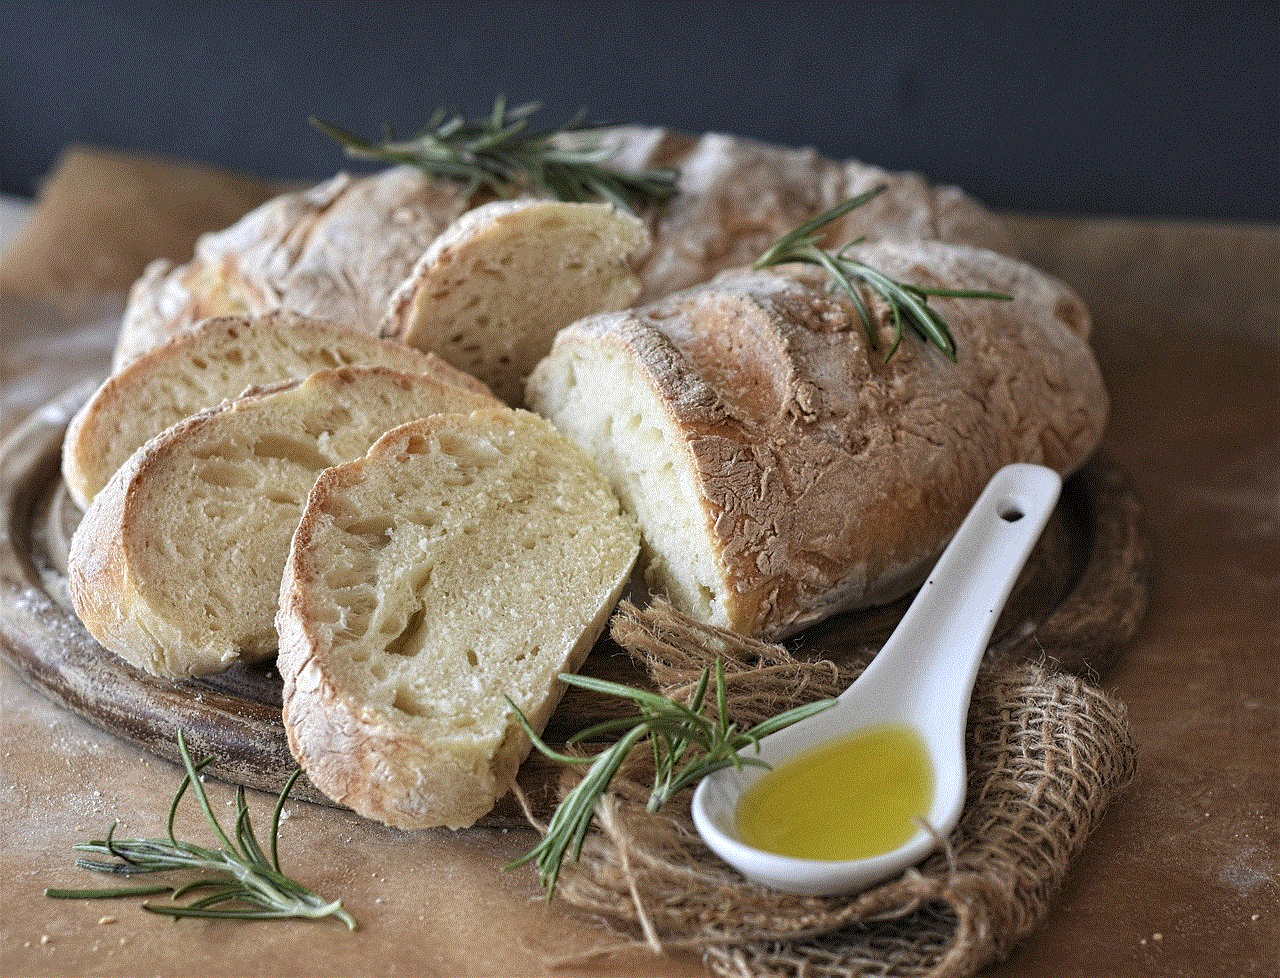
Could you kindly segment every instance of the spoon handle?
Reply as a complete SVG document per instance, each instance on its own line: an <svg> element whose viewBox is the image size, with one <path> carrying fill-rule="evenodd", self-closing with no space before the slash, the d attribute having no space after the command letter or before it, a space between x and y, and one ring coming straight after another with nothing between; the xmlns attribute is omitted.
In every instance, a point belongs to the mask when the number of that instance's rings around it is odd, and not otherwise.
<svg viewBox="0 0 1280 978"><path fill-rule="evenodd" d="M878 703L886 718L897 716L906 704L935 721L956 716L963 728L973 682L1000 612L1055 505L1061 489L1061 478L1053 469L1031 464L1012 464L997 471L964 520L888 642L859 679L841 698L857 695L860 703Z"/></svg>

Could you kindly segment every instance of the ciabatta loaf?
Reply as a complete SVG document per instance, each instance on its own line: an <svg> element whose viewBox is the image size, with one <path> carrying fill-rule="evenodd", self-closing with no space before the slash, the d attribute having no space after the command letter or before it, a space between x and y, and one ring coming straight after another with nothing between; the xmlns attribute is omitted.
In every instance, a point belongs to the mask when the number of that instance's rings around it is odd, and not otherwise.
<svg viewBox="0 0 1280 978"><path fill-rule="evenodd" d="M178 423L137 450L93 499L72 539L67 574L75 610L101 645L156 676L177 677L220 671L237 661L267 658L276 650L274 619L281 572L311 484L324 468L358 457L384 432L407 421L440 411L468 411L498 404L491 396L435 376L401 373L377 366L318 371L307 378L243 397Z"/></svg>
<svg viewBox="0 0 1280 978"><path fill-rule="evenodd" d="M512 405L522 404L525 377L547 351L557 330L584 316L629 307L640 293L640 284L630 265L648 245L648 234L640 220L609 205L537 200L491 202L466 213L434 240L413 272L394 294L381 330L411 347L434 352L488 384L497 396Z"/></svg>
<svg viewBox="0 0 1280 978"><path fill-rule="evenodd" d="M888 362L894 324L884 304L867 293L880 343L871 351L854 303L813 278L769 273L736 273L627 312L585 319L565 330L529 380L529 404L595 457L642 528L646 573L653 587L697 619L745 633L779 638L841 609L889 600L916 584L995 470L1012 461L1040 462L1068 474L1090 456L1104 429L1108 399L1087 341L1089 313L1068 287L1017 261L986 251L932 242L878 243L861 248L856 257L894 278L922 286L1007 293L1013 300L931 298L930 303L951 325L959 355L956 364L909 332Z"/></svg>
<svg viewBox="0 0 1280 978"><path fill-rule="evenodd" d="M280 590L278 666L284 681L284 717L292 751L317 788L363 815L404 828L471 825L507 791L531 743L507 703L508 696L540 731L563 692L557 674L578 668L600 633L629 575L638 550L637 531L593 463L544 420L521 410L433 416L390 431L360 460L328 470L317 479L294 539Z"/></svg>
<svg viewBox="0 0 1280 978"><path fill-rule="evenodd" d="M333 323L285 311L254 317L232 316L210 319L168 340L108 379L72 419L63 442L62 473L71 497L83 509L137 447L179 421L237 396L250 387L267 385L292 378L302 378L319 369L358 364L375 364L415 373L427 373L445 381L486 393L480 382L433 356Z"/></svg>
<svg viewBox="0 0 1280 978"><path fill-rule="evenodd" d="M161 262L150 267L131 292L115 353L116 369L175 332L209 316L234 313L257 314L280 308L393 331L404 326L397 310L403 287L434 240L465 212L486 202L481 194L469 198L458 185L433 179L411 166L397 166L366 177L339 176L316 187L274 199L226 230L201 237L191 261L179 266ZM644 300L705 281L720 270L750 264L771 241L854 194L884 183L887 191L828 230L834 244L859 236L905 240L926 237L1004 250L1012 245L1002 222L961 190L932 185L915 174L890 172L856 161L832 161L811 150L784 148L718 134L692 138L649 126L594 130L586 136L614 165L633 170L652 165L679 169L678 196L646 214L653 244L638 260Z"/></svg>

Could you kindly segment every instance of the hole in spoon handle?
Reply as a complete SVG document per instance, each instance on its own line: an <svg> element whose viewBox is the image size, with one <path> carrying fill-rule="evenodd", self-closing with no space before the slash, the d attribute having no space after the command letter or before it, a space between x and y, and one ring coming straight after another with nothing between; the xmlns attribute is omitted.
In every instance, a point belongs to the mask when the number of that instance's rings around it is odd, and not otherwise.
<svg viewBox="0 0 1280 978"><path fill-rule="evenodd" d="M1006 522L1013 523L1022 519L1025 515L1017 505L1017 504L1009 500L1003 501L998 509L999 516Z"/></svg>

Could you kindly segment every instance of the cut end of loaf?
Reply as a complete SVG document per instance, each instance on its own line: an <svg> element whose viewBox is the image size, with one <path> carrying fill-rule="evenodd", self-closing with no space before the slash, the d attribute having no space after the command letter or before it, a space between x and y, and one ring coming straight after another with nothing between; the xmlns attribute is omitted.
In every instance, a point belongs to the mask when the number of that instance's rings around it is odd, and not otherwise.
<svg viewBox="0 0 1280 978"><path fill-rule="evenodd" d="M930 305L949 321L959 349L954 363L910 332L889 361L868 348L859 308L815 278L785 274L732 274L636 309L584 319L566 328L530 377L527 402L598 459L643 530L648 580L691 617L745 634L781 638L841 610L890 599L915 584L995 470L1013 461L1040 462L1067 474L1098 444L1107 401L1095 361L1079 330L1079 304L1064 285L1002 255L933 242L880 242L860 252L873 268L921 286L1003 292L1009 301L938 295ZM881 347L888 350L896 328L885 303L871 303Z"/></svg>
<svg viewBox="0 0 1280 978"><path fill-rule="evenodd" d="M529 404L596 460L627 510L634 514L643 532L641 561L647 586L696 619L720 627L741 628L728 575L716 551L710 528L710 517L700 487L700 479L686 445L687 436L636 361L618 344L602 343L587 350L566 339L537 367L528 387Z"/></svg>
<svg viewBox="0 0 1280 978"><path fill-rule="evenodd" d="M293 752L316 787L365 816L404 828L471 825L506 792L531 744L506 701L510 699L540 731L563 691L557 675L578 668L600 633L628 577L638 549L636 529L593 464L546 422L524 411L479 411L469 416L441 415L404 425L383 437L364 459L326 472L317 482L292 546L281 591L279 667L285 682L284 716Z"/></svg>

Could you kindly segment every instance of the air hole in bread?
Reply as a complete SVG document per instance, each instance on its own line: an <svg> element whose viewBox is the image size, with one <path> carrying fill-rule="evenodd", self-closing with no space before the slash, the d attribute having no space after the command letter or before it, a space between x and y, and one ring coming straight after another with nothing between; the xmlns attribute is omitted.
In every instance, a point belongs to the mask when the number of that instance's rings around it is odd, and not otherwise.
<svg viewBox="0 0 1280 978"><path fill-rule="evenodd" d="M361 538L361 544L369 544L379 537L386 536L393 524L393 519L386 515L374 515L350 523L343 527L347 533Z"/></svg>
<svg viewBox="0 0 1280 978"><path fill-rule="evenodd" d="M254 488L260 483L257 474L246 468L227 462L209 460L196 468L195 475L200 481L210 486L224 488Z"/></svg>
<svg viewBox="0 0 1280 978"><path fill-rule="evenodd" d="M421 716L424 712L420 703L411 691L402 686L397 688L395 696L392 704L395 709L410 716Z"/></svg>
<svg viewBox="0 0 1280 978"><path fill-rule="evenodd" d="M264 435L256 440L252 453L260 459L275 459L293 463L311 471L319 472L333 464L314 447L300 440L273 433Z"/></svg>
<svg viewBox="0 0 1280 978"><path fill-rule="evenodd" d="M386 648L387 653L400 656L415 656L421 649L420 634L422 630L425 616L425 608L419 607L410 617L405 627L396 638L387 643Z"/></svg>
<svg viewBox="0 0 1280 978"><path fill-rule="evenodd" d="M325 569L323 576L324 583L330 588L339 589L355 587L361 585L365 580L365 567L351 565L345 566L336 564Z"/></svg>
<svg viewBox="0 0 1280 978"><path fill-rule="evenodd" d="M536 657L541 651L541 645L533 645L530 649L517 653L514 657L514 661L519 662L523 662L530 657Z"/></svg>

